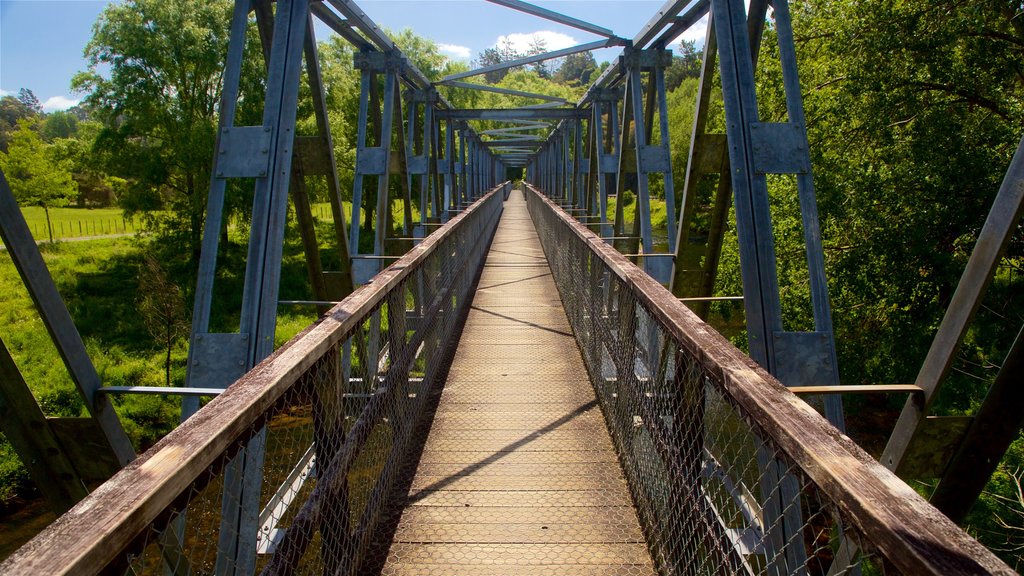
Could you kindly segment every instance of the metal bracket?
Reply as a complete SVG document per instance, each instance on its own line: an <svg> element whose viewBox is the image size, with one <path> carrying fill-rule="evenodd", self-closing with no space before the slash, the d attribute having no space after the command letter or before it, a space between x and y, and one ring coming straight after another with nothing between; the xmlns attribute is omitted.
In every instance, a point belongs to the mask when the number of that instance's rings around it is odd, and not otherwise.
<svg viewBox="0 0 1024 576"><path fill-rule="evenodd" d="M360 70L367 70L375 72L381 72L391 69L401 72L406 65L406 59L400 54L392 52L365 52L361 51L354 54L353 59L354 68Z"/></svg>
<svg viewBox="0 0 1024 576"><path fill-rule="evenodd" d="M239 178L266 177L269 170L269 154L271 142L272 128L263 126L223 127L220 135L217 159L216 176L220 178Z"/></svg>
<svg viewBox="0 0 1024 576"><path fill-rule="evenodd" d="M711 174L720 173L727 160L727 138L725 134L705 133L697 135L697 143L693 146L695 159L695 172L699 174Z"/></svg>
<svg viewBox="0 0 1024 576"><path fill-rule="evenodd" d="M358 285L367 284L381 269L381 260L352 257L352 272L354 282Z"/></svg>
<svg viewBox="0 0 1024 576"><path fill-rule="evenodd" d="M666 147L659 145L644 145L640 147L640 170L646 173L650 173L654 172L663 173L671 171L671 164L669 156L669 151Z"/></svg>
<svg viewBox="0 0 1024 576"><path fill-rule="evenodd" d="M831 361L832 356L829 344L829 332L773 332L775 364L775 375L785 386L805 386L831 383L833 379Z"/></svg>
<svg viewBox="0 0 1024 576"><path fill-rule="evenodd" d="M753 155L754 171L758 174L806 174L810 172L810 161L803 127L794 123L773 123L757 122L750 124L750 138Z"/></svg>
<svg viewBox="0 0 1024 576"><path fill-rule="evenodd" d="M912 480L928 479L941 477L948 463L962 442L973 419L971 416L951 416L945 417L929 416L921 420L896 472L901 478Z"/></svg>
<svg viewBox="0 0 1024 576"><path fill-rule="evenodd" d="M190 369L190 383L193 387L206 388L226 388L245 373L248 354L248 334L230 333L206 333L195 336L192 354L192 365Z"/></svg>
<svg viewBox="0 0 1024 576"><path fill-rule="evenodd" d="M357 172L368 175L380 175L385 173L386 167L386 150L382 147L367 147L359 150L357 154L356 167Z"/></svg>
<svg viewBox="0 0 1024 576"><path fill-rule="evenodd" d="M428 173L428 159L426 155L420 155L418 156L411 156L407 158L407 171L411 174L419 175Z"/></svg>

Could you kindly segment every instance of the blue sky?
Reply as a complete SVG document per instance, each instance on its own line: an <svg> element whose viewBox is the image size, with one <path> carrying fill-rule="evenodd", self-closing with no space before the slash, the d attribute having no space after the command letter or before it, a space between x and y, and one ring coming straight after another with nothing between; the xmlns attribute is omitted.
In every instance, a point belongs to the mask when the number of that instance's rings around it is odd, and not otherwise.
<svg viewBox="0 0 1024 576"><path fill-rule="evenodd" d="M47 111L68 108L82 97L70 91L70 77L87 66L81 54L91 35L92 25L109 1L104 0L0 0L0 92L15 94L21 88L31 88ZM498 6L481 0L363 0L358 4L378 24L391 29L411 28L419 34L436 42L449 57L467 60L474 58L485 48L496 45L504 35L514 43L525 47L535 34L544 39L549 50L600 39L592 34ZM623 37L633 37L663 4L663 0L534 0L534 4L608 28ZM595 54L598 60L610 60L618 54L619 49L601 51ZM703 40L703 26L699 25L684 36L688 39ZM317 31L321 40L327 32L323 27Z"/></svg>

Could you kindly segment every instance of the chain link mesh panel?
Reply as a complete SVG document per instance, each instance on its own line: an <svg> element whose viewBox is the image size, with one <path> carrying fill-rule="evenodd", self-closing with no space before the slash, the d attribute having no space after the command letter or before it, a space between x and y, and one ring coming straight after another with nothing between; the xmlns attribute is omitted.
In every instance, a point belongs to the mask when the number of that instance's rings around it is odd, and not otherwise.
<svg viewBox="0 0 1024 576"><path fill-rule="evenodd" d="M104 559L85 563L89 570L133 574L356 574L373 551L373 537L382 521L393 515L394 490L420 419L428 406L432 387L443 379L460 324L472 295L471 291L502 208L503 190L500 186L356 292L239 381L111 481L122 480L126 509L153 508L157 499L172 499L170 506L157 507L133 534L132 517L112 529L120 536L86 551ZM193 438L211 437L227 447L207 456L204 466L190 460ZM238 518L247 512L239 503L246 490L259 490L258 518ZM165 476L149 495L132 494L132 485L149 487L153 474ZM102 498L99 507L118 506L102 486L93 497ZM254 533L239 533L238 526L258 525ZM172 494L166 493L176 485L184 487Z"/></svg>
<svg viewBox="0 0 1024 576"><path fill-rule="evenodd" d="M594 248L605 244L536 191L527 192L531 216L535 222L564 305L607 422L656 566L661 574L804 574L823 575L896 573L895 569L875 552L871 539L850 526L837 506L779 446L774 437L731 397L720 374L710 369L702 354L677 340L629 279L644 273L623 259L615 270ZM682 307L667 291L656 286L673 306Z"/></svg>

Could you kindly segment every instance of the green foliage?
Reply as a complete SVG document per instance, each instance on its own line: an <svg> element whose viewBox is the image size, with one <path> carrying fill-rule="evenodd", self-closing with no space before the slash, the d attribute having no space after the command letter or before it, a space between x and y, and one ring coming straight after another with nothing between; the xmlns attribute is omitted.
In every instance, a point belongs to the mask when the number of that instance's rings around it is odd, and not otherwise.
<svg viewBox="0 0 1024 576"><path fill-rule="evenodd" d="M819 0L793 3L794 27L832 304L840 371L844 384L868 384L913 382L958 282L1024 127L1024 90L1022 86L1024 27L1019 3L856 2L848 0ZM935 415L970 414L977 408L1024 319L1021 236L1017 233L932 410ZM811 325L800 216L791 176L769 179L778 267L786 329L808 329ZM968 522L975 534L1013 565L1019 561L1021 516L1011 475L1023 465L1021 439L1008 453ZM770 29L762 46L757 81L761 121L785 121L785 103L774 35ZM877 411L897 411L904 398L894 398L891 405L856 405L847 420L870 450L883 446L889 430ZM727 238L718 288L721 294L735 294L741 287L734 241Z"/></svg>
<svg viewBox="0 0 1024 576"><path fill-rule="evenodd" d="M39 113L14 96L7 95L0 98L0 151L7 152L11 134L17 130L20 121L34 118Z"/></svg>
<svg viewBox="0 0 1024 576"><path fill-rule="evenodd" d="M487 48L479 54L477 61L478 67L485 67L500 64L521 58L523 56L513 45L510 39L505 38L501 45ZM485 78L488 83L495 84L503 80L510 70L515 69L503 69L485 73Z"/></svg>
<svg viewBox="0 0 1024 576"><path fill-rule="evenodd" d="M54 148L43 141L35 130L35 121L26 119L19 121L17 131L12 134L7 153L0 152L0 168L4 172L13 194L20 204L42 206L46 212L50 240L54 240L48 212L49 208L68 205L70 199L77 191L77 185L73 180L67 163L56 154Z"/></svg>
<svg viewBox="0 0 1024 576"><path fill-rule="evenodd" d="M171 209L154 219L162 236L194 260L198 254L206 193L210 176L217 121L216 115L229 32L232 3L227 0L134 0L107 6L94 27L94 34L85 51L90 69L75 76L72 87L88 93L84 102L104 127L96 142L96 149L106 154L110 171L130 182L121 203L128 213L166 208Z"/></svg>
<svg viewBox="0 0 1024 576"><path fill-rule="evenodd" d="M67 139L77 136L78 128L78 119L73 113L66 111L57 111L47 114L43 119L41 125L40 132L44 140L48 142L52 142L58 138Z"/></svg>
<svg viewBox="0 0 1024 576"><path fill-rule="evenodd" d="M0 434L0 509L20 494L24 494L31 491L31 480L29 476L10 443Z"/></svg>
<svg viewBox="0 0 1024 576"><path fill-rule="evenodd" d="M597 73L598 67L592 52L583 52L566 56L551 79L557 83L587 88L597 77Z"/></svg>
<svg viewBox="0 0 1024 576"><path fill-rule="evenodd" d="M697 51L694 42L684 40L679 43L678 54L673 56L672 64L665 69L665 80L666 90L671 91L675 91L686 79L699 79L700 75L702 53Z"/></svg>

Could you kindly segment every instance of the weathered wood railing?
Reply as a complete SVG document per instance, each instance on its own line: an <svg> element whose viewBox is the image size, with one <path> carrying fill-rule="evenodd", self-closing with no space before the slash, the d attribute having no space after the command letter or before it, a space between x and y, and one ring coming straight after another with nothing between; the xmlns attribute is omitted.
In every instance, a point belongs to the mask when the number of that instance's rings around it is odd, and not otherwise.
<svg viewBox="0 0 1024 576"><path fill-rule="evenodd" d="M496 187L310 326L1 564L0 574L88 574L113 572L189 574L282 573L296 572L354 574L373 553L374 533L388 517L395 481L401 478L407 451L434 384L443 377L459 325L501 211L507 184ZM243 538L224 538L221 510L238 509L221 501L226 475L240 473L228 462L242 457L247 442L266 440L266 460L244 466L262 465L260 530ZM255 558L220 549L218 541L250 541Z"/></svg>
<svg viewBox="0 0 1024 576"><path fill-rule="evenodd" d="M1011 569L932 506L683 305L665 288L535 189L528 186L527 202L629 483L653 556L661 574L843 574L854 573L953 574L1014 573Z"/></svg>

